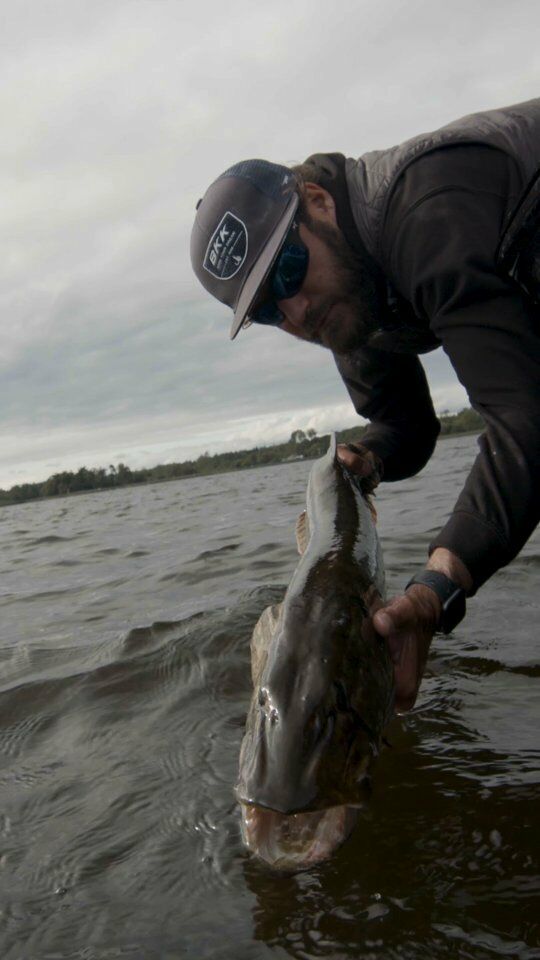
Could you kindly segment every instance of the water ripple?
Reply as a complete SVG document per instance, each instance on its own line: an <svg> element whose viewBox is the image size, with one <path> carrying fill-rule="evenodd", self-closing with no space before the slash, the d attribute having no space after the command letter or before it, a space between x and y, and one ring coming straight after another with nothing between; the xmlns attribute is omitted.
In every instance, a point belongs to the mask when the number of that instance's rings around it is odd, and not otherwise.
<svg viewBox="0 0 540 960"><path fill-rule="evenodd" d="M450 636L436 639L417 708L392 723L374 776L374 794L355 831L333 861L298 876L276 877L242 850L234 794L239 748L251 691L249 639L262 608L279 601L297 560L293 526L303 503L310 464L302 462L208 479L204 478L20 505L0 512L0 544L3 560L0 672L0 939L2 960L169 960L184 957L248 960L324 957L334 960L444 960L514 956L528 960L538 956L539 857L538 637L539 600L534 578L540 562L538 535L532 538L519 558L472 599L467 620ZM474 438L443 441L421 476L382 487L376 501L391 592L424 561L427 544L449 510L475 454Z"/></svg>

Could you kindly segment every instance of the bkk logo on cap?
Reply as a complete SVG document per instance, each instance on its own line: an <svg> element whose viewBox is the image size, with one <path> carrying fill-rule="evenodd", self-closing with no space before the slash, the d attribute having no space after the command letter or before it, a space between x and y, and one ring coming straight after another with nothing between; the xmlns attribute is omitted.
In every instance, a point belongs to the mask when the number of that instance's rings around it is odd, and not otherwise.
<svg viewBox="0 0 540 960"><path fill-rule="evenodd" d="M203 264L204 268L216 278L222 280L231 280L241 268L246 258L248 249L248 237L246 227L240 219L228 211L223 217L213 234L208 245Z"/></svg>

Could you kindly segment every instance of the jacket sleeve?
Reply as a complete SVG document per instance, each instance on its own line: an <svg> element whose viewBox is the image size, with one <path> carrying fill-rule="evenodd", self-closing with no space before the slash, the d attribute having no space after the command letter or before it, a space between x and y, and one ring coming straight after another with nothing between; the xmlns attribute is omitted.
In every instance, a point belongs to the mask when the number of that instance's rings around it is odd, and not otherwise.
<svg viewBox="0 0 540 960"><path fill-rule="evenodd" d="M487 427L479 439L480 451L450 517L429 548L446 547L462 559L472 575L475 590L519 552L540 519L540 311L495 270L494 257L501 221L501 198L494 193L455 188L428 196L404 217L394 242L393 271L405 296L411 300L418 315L428 318L433 332L439 338L469 396L472 407L482 415Z"/></svg>
<svg viewBox="0 0 540 960"><path fill-rule="evenodd" d="M396 481L412 476L421 470L432 454L440 428L433 407L424 371L418 357L364 348L346 357L335 357L337 366L357 412L371 422L362 438L362 444L378 455L383 463L385 481Z"/></svg>

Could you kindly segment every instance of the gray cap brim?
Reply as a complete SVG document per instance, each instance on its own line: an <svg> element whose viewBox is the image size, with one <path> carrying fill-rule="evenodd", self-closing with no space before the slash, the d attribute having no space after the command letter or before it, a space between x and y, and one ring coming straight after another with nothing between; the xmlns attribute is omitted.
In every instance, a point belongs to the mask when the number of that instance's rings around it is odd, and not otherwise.
<svg viewBox="0 0 540 960"><path fill-rule="evenodd" d="M249 318L249 312L255 301L278 255L293 220L299 204L299 195L296 193L291 196L291 200L265 248L257 259L244 284L234 311L234 316L229 335L231 340L235 339L245 320Z"/></svg>

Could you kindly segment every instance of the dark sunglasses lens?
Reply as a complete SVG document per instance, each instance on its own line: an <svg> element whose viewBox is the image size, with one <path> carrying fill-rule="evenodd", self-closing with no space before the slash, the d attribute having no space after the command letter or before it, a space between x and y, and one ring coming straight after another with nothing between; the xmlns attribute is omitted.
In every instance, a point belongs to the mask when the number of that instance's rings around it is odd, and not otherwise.
<svg viewBox="0 0 540 960"><path fill-rule="evenodd" d="M281 312L274 301L269 300L260 304L251 314L250 319L254 322L271 325L280 325L283 320L283 316Z"/></svg>
<svg viewBox="0 0 540 960"><path fill-rule="evenodd" d="M279 257L272 276L272 292L277 300L287 299L296 295L301 288L307 272L309 257L309 250L302 244L286 243Z"/></svg>
<svg viewBox="0 0 540 960"><path fill-rule="evenodd" d="M299 238L297 225L294 224L282 249L265 286L267 292L266 297L252 312L250 319L255 322L273 325L280 325L283 320L283 315L277 306L277 301L291 298L299 292L306 276L309 262L309 251Z"/></svg>

